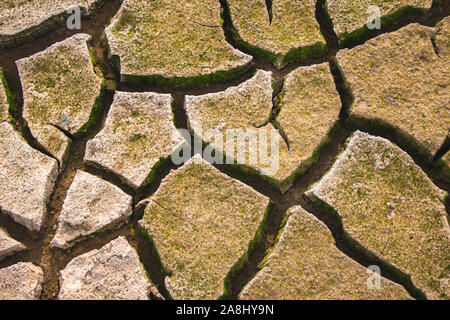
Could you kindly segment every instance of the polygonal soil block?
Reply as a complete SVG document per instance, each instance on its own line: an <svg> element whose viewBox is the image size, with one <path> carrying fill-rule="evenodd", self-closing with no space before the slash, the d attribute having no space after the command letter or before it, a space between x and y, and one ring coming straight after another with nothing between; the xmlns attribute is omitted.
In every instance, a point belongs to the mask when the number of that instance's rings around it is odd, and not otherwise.
<svg viewBox="0 0 450 320"><path fill-rule="evenodd" d="M134 188L150 183L158 168L169 160L171 154L179 149L184 140L180 133L175 129L171 106L172 98L168 94L116 92L113 103L107 117L105 125L101 132L88 142L84 159L85 162L105 169L117 175L126 183Z"/></svg>
<svg viewBox="0 0 450 320"><path fill-rule="evenodd" d="M315 1L311 0L302 1L290 0L249 0L245 1L237 0L227 0L233 26L233 33L238 46L244 48L254 54L268 59L276 66L280 68L290 61L295 60L300 60L320 55L325 51L326 42L320 31L320 27L315 17Z"/></svg>
<svg viewBox="0 0 450 320"><path fill-rule="evenodd" d="M120 71L122 81L138 82L142 81L179 87L188 87L207 82L222 82L236 77L247 68L252 58L235 49L226 42L224 33L221 27L220 2L216 0L202 0L198 1L178 0L163 0L157 1L135 0L126 0L110 26L105 30L112 60Z"/></svg>
<svg viewBox="0 0 450 320"><path fill-rule="evenodd" d="M450 126L450 60L438 56L433 47L432 39L435 35L436 29L414 24L410 24L397 31L379 36L355 48L338 51L337 59L348 86L354 96L354 101L349 111L350 124L375 130L377 134L387 135L402 144L403 148L418 155L427 160L431 160L447 138Z"/></svg>
<svg viewBox="0 0 450 320"><path fill-rule="evenodd" d="M9 236L6 231L0 229L0 261L6 257L23 250L26 248L23 244L18 241L17 241Z"/></svg>
<svg viewBox="0 0 450 320"><path fill-rule="evenodd" d="M128 195L116 186L110 183L88 173L81 171L77 171L76 175L67 193L58 221L58 228L55 236L51 243L54 246L64 249L71 247L76 242L80 241L89 236L102 231L114 229L119 227L128 221L132 213L132 197Z"/></svg>
<svg viewBox="0 0 450 320"><path fill-rule="evenodd" d="M364 254L386 261L394 271L405 279L410 275L413 284L431 299L448 299L450 295L448 283L450 279L450 232L445 207L443 203L446 193L438 188L414 162L410 156L387 140L357 131L350 139L346 148L328 172L306 195L321 208L338 218L343 223L344 237L353 239L362 246L359 250Z"/></svg>
<svg viewBox="0 0 450 320"><path fill-rule="evenodd" d="M8 47L20 44L22 42L31 40L49 31L57 28L58 24L62 24L67 16L73 15L75 11L68 11L68 9L76 7L80 8L80 13L84 16L93 14L103 3L106 0L2 0L0 4L0 47Z"/></svg>
<svg viewBox="0 0 450 320"><path fill-rule="evenodd" d="M176 299L216 299L228 293L228 280L236 271L240 270L248 254L260 239L266 215L269 209L270 200L246 185L223 174L196 154L185 165L169 174L162 182L157 192L153 195L140 223L143 232L154 242L167 276L165 280L166 286L171 296Z"/></svg>
<svg viewBox="0 0 450 320"><path fill-rule="evenodd" d="M58 296L60 300L148 300L151 291L154 289L147 278L145 270L139 260L138 254L123 237L119 237L97 250L93 250L87 253L80 255L69 262L64 270L60 271L60 291Z"/></svg>
<svg viewBox="0 0 450 320"><path fill-rule="evenodd" d="M379 288L372 274L368 270L342 253L335 245L331 233L323 223L298 205L288 210L289 217L274 249L262 264L262 268L244 289L240 295L240 299L265 300L279 299L284 300L297 300L310 299L314 300L335 299L341 300L348 299L361 299L365 300L380 299L410 299L409 295L401 286L381 277L379 278Z"/></svg>
<svg viewBox="0 0 450 320"><path fill-rule="evenodd" d="M42 269L28 262L27 263L21 262L14 265L1 269L0 270L0 300L39 300L42 288L42 284L44 279Z"/></svg>
<svg viewBox="0 0 450 320"><path fill-rule="evenodd" d="M34 138L52 155L62 162L67 154L70 140L64 132L77 137L81 136L87 132L96 120L101 108L101 97L103 89L103 78L94 72L94 67L89 50L88 43L91 37L86 34L77 34L67 39L53 45L45 50L30 57L16 61L22 85L24 97L23 118L27 123Z"/></svg>
<svg viewBox="0 0 450 320"><path fill-rule="evenodd" d="M350 43L361 40L365 37L369 35L371 31L379 27L383 29L405 17L425 14L432 6L433 0L394 0L390 1L380 0L326 0L326 10L333 25L335 32L340 40L345 43ZM379 18L380 26L377 26L375 18Z"/></svg>
<svg viewBox="0 0 450 320"><path fill-rule="evenodd" d="M12 127L9 123L5 122L0 124L0 206L1 210L11 216L14 221L25 226L29 229L35 231L39 231L47 211L47 204L53 190L56 179L58 175L58 164L56 160L43 154L29 146Z"/></svg>

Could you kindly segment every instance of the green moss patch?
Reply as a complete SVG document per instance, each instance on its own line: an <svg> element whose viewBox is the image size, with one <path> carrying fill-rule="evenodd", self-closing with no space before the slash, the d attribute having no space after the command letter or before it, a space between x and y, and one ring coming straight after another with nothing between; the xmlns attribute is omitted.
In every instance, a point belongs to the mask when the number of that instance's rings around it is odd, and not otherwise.
<svg viewBox="0 0 450 320"><path fill-rule="evenodd" d="M62 163L69 147L70 139L64 135L68 133L71 137L79 138L85 135L97 121L102 112L102 100L104 93L104 81L102 75L97 75L94 71L94 66L88 45L91 36L84 34L78 34L61 42L57 43L43 51L27 58L16 61L18 67L24 95L23 117L29 127L32 134L38 142Z"/></svg>
<svg viewBox="0 0 450 320"><path fill-rule="evenodd" d="M196 155L181 168L171 172L162 182L160 187L150 200L140 224L155 244L167 275L166 286L172 297L176 299L217 299L228 293L228 281L245 263L248 252L253 250L260 238L269 207L270 200L242 183L226 176Z"/></svg>
<svg viewBox="0 0 450 320"><path fill-rule="evenodd" d="M176 87L191 87L210 82L225 82L236 78L248 67L251 57L233 48L227 43L221 26L220 9L220 2L215 0L187 1L164 0L159 1L131 0L124 2L115 19L106 31L109 49L113 63L120 72L122 81L129 82L139 82Z"/></svg>
<svg viewBox="0 0 450 320"><path fill-rule="evenodd" d="M423 16L432 6L432 0L395 0L391 1L377 0L328 0L326 3L326 11L331 20L336 33L343 46L348 46L366 39L378 29L368 29L368 22L372 22L376 12L369 10L370 6L379 7L381 30L386 28L400 20L406 17Z"/></svg>
<svg viewBox="0 0 450 320"><path fill-rule="evenodd" d="M3 72L0 68L0 122L7 121L9 118L9 114L11 114L14 110L14 102L13 97Z"/></svg>
<svg viewBox="0 0 450 320"><path fill-rule="evenodd" d="M331 233L323 223L302 208L298 206L289 209L287 213L289 217L282 230L274 249L264 260L261 269L256 276L244 289L240 295L240 299L263 300L298 300L309 299L320 300L329 299L350 300L361 299L371 300L378 299L409 299L407 292L400 286L382 277L379 289L367 287L367 280L369 276L366 269L339 251L333 242Z"/></svg>
<svg viewBox="0 0 450 320"><path fill-rule="evenodd" d="M406 284L409 280L430 299L448 299L448 288L450 252L450 231L443 202L446 195L444 191L438 189L407 154L387 140L357 131L350 139L345 151L341 154L329 172L314 186L306 194L310 199L338 215L345 234L349 238L348 243L353 244L358 251L384 262L402 278Z"/></svg>
<svg viewBox="0 0 450 320"><path fill-rule="evenodd" d="M392 127L391 131L413 149L430 162L447 138L450 120L450 109L448 105L450 88L449 65L447 60L438 56L434 49L432 40L437 30L416 24L411 24L399 30L391 33L381 35L368 41L364 44L349 50L345 49L338 52L337 59L346 82L354 97L354 101L349 110L349 117L350 123L362 124L366 123L372 127L379 127L379 131L386 131L386 125Z"/></svg>
<svg viewBox="0 0 450 320"><path fill-rule="evenodd" d="M268 60L279 68L294 60L303 60L321 55L326 51L326 44L321 34L319 25L315 18L315 1L304 1L280 0L270 1L270 14L265 0L252 0L248 1L232 0L226 0L233 25L232 32L236 45L245 51Z"/></svg>

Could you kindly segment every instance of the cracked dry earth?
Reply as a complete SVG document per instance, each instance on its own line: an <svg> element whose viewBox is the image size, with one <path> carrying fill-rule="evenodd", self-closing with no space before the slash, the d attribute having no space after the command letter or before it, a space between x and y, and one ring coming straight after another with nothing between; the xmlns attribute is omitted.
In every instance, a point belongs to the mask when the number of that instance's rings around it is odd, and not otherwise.
<svg viewBox="0 0 450 320"><path fill-rule="evenodd" d="M99 0L93 1L8 0L0 2L0 299L324 299L450 299L450 230L449 225L450 151L450 1L280 0L159 0ZM238 150L225 148L216 138L228 129L252 129L278 140L279 170L271 172L263 156L250 163L210 164L201 155L237 159ZM65 24L69 5L81 5L81 30L69 30ZM380 5L382 29L370 31L366 26L368 5ZM194 139L203 145L186 163L173 164L171 153L194 148ZM381 269L380 288L369 288L367 267L375 265ZM244 153L247 160L257 151L250 146ZM269 155L276 151L273 145L265 145ZM226 143L235 141L227 136Z"/></svg>

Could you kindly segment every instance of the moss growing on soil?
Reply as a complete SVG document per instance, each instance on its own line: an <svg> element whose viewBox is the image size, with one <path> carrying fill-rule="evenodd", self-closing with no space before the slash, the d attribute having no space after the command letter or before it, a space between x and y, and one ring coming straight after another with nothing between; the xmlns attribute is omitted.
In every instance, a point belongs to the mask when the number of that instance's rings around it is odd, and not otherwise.
<svg viewBox="0 0 450 320"><path fill-rule="evenodd" d="M77 34L42 51L28 58L21 59L16 62L18 68L24 94L23 118L30 129L31 133L40 144L51 154L63 163L65 158L70 140L65 134L67 133L70 137L81 138L88 132L97 121L103 110L103 96L105 92L105 82L101 73L94 71L95 62L89 48L90 35L82 34Z"/></svg>
<svg viewBox="0 0 450 320"><path fill-rule="evenodd" d="M324 211L331 211L340 216L339 221L348 237L347 241L356 252L360 252L374 260L383 260L396 275L414 292L414 287L407 281L410 276L413 284L430 299L448 299L448 292L445 284L449 277L450 230L446 216L444 201L446 193L435 186L427 176L406 153L385 139L369 135L358 131L351 138L345 150L339 157L329 172L314 186L306 193L308 197L321 206Z"/></svg>
<svg viewBox="0 0 450 320"><path fill-rule="evenodd" d="M25 42L30 41L56 28L63 23L65 24L67 19L70 15L67 11L69 8L78 7L81 9L81 16L86 17L93 16L106 0L9 0L2 0L0 3L0 16L2 17L0 21L0 48L17 46Z"/></svg>
<svg viewBox="0 0 450 320"><path fill-rule="evenodd" d="M121 80L125 82L142 83L175 87L192 87L211 82L225 82L236 78L249 67L251 57L240 52L229 45L226 41L221 25L219 1L214 0L188 1L170 0L156 1L130 0L124 2L114 21L106 30L107 39L112 62L121 74Z"/></svg>
<svg viewBox="0 0 450 320"><path fill-rule="evenodd" d="M87 144L84 161L113 173L128 185L136 190L151 182L159 168L169 162L171 154L180 147L184 140L173 124L173 116L171 106L172 97L167 94L117 92L108 114L104 128L91 140Z"/></svg>
<svg viewBox="0 0 450 320"><path fill-rule="evenodd" d="M217 299L228 294L229 282L246 262L249 252L252 252L261 238L271 201L242 183L226 176L197 156L190 160L178 170L172 172L163 180L159 189L153 196L145 212L140 224L146 231L148 237L154 241L167 274L166 287L174 299Z"/></svg>
<svg viewBox="0 0 450 320"><path fill-rule="evenodd" d="M391 1L377 0L327 0L325 13L326 12L339 39L342 46L351 46L366 39L379 30L375 29L370 30L367 25L371 17L374 16L374 12L369 11L369 6L377 6L380 10L381 31L386 28L407 17L409 18L423 16L428 12L432 5L433 0L395 0Z"/></svg>
<svg viewBox="0 0 450 320"><path fill-rule="evenodd" d="M411 24L396 31L378 36L357 47L338 51L337 60L348 87L353 94L354 100L349 110L349 125L371 128L379 133L386 132L388 138L394 137L402 146L430 162L448 137L450 118L450 106L448 105L450 88L449 65L447 60L438 56L433 47L432 39L436 33L436 29L415 24Z"/></svg>
<svg viewBox="0 0 450 320"><path fill-rule="evenodd" d="M230 13L233 26L231 31L236 45L244 51L268 60L280 69L290 61L300 61L319 56L326 51L326 43L320 32L320 28L315 18L315 1L304 1L280 0L270 1L271 7L271 17L268 13L265 0L252 0L248 1L232 0L225 1L227 6L226 10Z"/></svg>
<svg viewBox="0 0 450 320"><path fill-rule="evenodd" d="M264 260L261 266L262 270L253 278L240 294L240 298L247 299L291 299L295 300L306 299L408 299L411 298L402 287L382 277L379 289L375 290L368 288L366 283L368 277L367 270L338 250L333 242L331 233L323 223L302 208L298 206L289 209L287 214L288 218L281 231L274 248Z"/></svg>
<svg viewBox="0 0 450 320"><path fill-rule="evenodd" d="M0 122L8 120L10 117L14 112L14 101L12 93L9 88L7 81L4 74L2 70L0 68Z"/></svg>

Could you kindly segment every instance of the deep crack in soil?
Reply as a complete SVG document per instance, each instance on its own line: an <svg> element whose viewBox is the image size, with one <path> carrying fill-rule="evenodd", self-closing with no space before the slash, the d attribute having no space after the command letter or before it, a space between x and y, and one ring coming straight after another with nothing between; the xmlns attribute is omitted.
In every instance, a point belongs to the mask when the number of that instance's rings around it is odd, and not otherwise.
<svg viewBox="0 0 450 320"><path fill-rule="evenodd" d="M149 197L157 190L163 178L173 169L179 167L169 163L161 169L150 184L137 190L126 185L113 173L84 165L83 160L87 141L95 136L103 127L105 119L113 98L113 92L107 92L103 99L103 114L86 137L74 140L70 156L64 169L58 178L48 206L49 211L40 233L31 233L4 213L0 213L0 225L6 229L11 236L25 244L29 250L18 253L0 262L0 268L22 261L29 261L43 267L45 277L41 299L56 299L59 291L59 272L74 257L94 249L98 249L120 235L124 236L137 251L152 281L167 300L170 296L164 284L164 275L155 248L138 229L138 220L142 218L144 206L136 206L140 201ZM353 131L346 127L347 112L353 100L338 67L335 56L339 48L338 40L324 11L324 0L317 0L316 17L327 43L328 50L319 58L290 63L280 70L267 61L254 56L252 67L237 80L226 83L210 84L190 89L174 89L165 87L120 83L118 74L109 63L104 34L104 30L120 7L122 0L112 0L106 2L92 18L82 20L82 30L70 31L64 25L32 41L13 48L0 50L0 66L4 71L14 96L15 108L13 118L18 129L31 146L48 154L35 140L25 126L22 116L23 97L21 85L15 61L34 54L77 33L86 33L92 36L92 48L95 57L105 75L112 75L118 84L118 90L131 92L150 91L161 93L170 93L174 100L172 107L177 128L187 129L187 118L184 108L185 95L197 95L223 91L231 86L235 86L251 78L257 69L271 71L274 79L274 102L273 119L277 113L275 100L282 89L285 76L296 68L324 62L330 63L331 70L343 105L340 116L341 121L331 136L330 143L323 149L317 162L305 173L296 179L292 187L283 195L258 178L247 175L225 165L213 165L222 172L245 183L271 199L275 205L270 211L263 239L249 258L243 271L232 279L230 299L236 299L240 291L258 272L260 263L273 246L287 209L295 205L300 205L325 223L331 231L336 242L337 247L348 256L366 267L374 262L357 253L345 243L342 237L342 228L337 221L315 207L303 196L310 185L319 180L332 165L337 155L341 152L345 142ZM58 217L68 189L73 180L77 170L84 170L116 185L133 197L133 212L130 223L116 230L101 232L75 245L69 250L60 250L49 246L54 234ZM444 17L450 15L450 1L444 1L441 6L433 6L429 14L413 19L404 19L372 36L396 30L411 22L418 22L426 25L433 26ZM412 156L417 163L438 187L450 193L450 184L443 181L437 168ZM231 32L232 23L225 0L220 0L222 7L223 28L227 41L236 48ZM416 291L394 274L382 268L383 276L406 287L413 297L422 298L421 293ZM440 156L450 149L450 142L446 141L439 152ZM446 200L447 213L450 213L450 199ZM358 130L366 131L364 127Z"/></svg>

